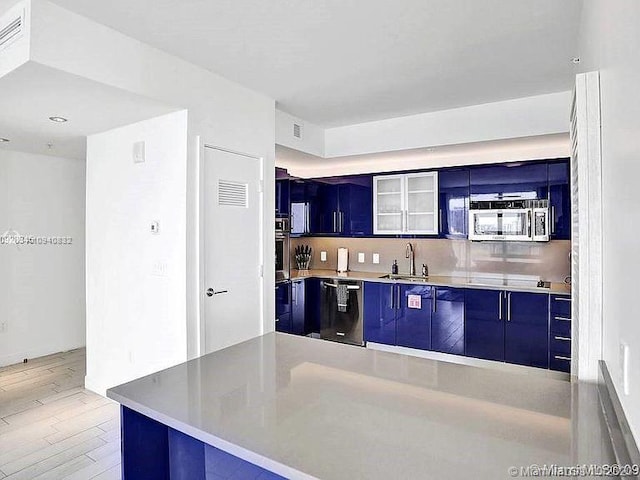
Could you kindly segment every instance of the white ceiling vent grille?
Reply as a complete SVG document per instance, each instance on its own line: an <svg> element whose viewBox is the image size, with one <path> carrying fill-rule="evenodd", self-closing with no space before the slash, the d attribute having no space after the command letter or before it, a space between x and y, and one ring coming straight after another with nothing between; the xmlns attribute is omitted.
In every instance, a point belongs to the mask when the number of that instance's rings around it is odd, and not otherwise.
<svg viewBox="0 0 640 480"><path fill-rule="evenodd" d="M0 25L0 50L8 46L20 37L23 31L24 23L23 13L22 13L16 17L9 17L9 21L3 21Z"/></svg>
<svg viewBox="0 0 640 480"><path fill-rule="evenodd" d="M248 184L238 182L223 180L218 180L218 204L221 206L226 206L248 208Z"/></svg>
<svg viewBox="0 0 640 480"><path fill-rule="evenodd" d="M298 124L294 123L293 126L293 136L296 138L302 138L302 126Z"/></svg>

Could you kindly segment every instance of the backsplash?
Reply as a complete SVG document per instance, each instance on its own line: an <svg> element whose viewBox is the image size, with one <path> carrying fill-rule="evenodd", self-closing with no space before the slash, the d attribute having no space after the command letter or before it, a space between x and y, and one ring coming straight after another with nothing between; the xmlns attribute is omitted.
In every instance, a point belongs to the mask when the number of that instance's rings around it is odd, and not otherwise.
<svg viewBox="0 0 640 480"><path fill-rule="evenodd" d="M291 239L291 252L298 245L309 245L313 250L311 268L336 270L337 264L337 248L342 247L349 248L349 269L355 271L389 273L394 259L398 261L399 273L408 273L408 261L405 257L406 244L411 242L415 251L416 272L420 273L423 262L427 264L431 275L455 276L518 277L555 282L563 282L566 277L570 275L570 255L571 244L570 240L559 240L543 243L509 242L473 242L466 240L429 239L365 238L308 237ZM375 253L380 254L380 264L374 264L371 257ZM327 251L327 262L320 262L320 251ZM365 263L358 263L358 253L365 253ZM292 257L291 266L295 269L295 261Z"/></svg>

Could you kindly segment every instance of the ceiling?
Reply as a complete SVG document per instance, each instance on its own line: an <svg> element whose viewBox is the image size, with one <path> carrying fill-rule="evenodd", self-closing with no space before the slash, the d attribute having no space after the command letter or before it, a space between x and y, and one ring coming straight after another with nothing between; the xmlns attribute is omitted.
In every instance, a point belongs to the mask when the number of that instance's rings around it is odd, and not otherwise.
<svg viewBox="0 0 640 480"><path fill-rule="evenodd" d="M176 108L112 87L35 63L29 62L3 77L0 90L0 137L10 139L10 143L0 143L0 150L5 149L70 158L85 159L86 136L171 112ZM49 116L62 116L69 120L65 123L55 123L49 120Z"/></svg>
<svg viewBox="0 0 640 480"><path fill-rule="evenodd" d="M60 5L274 98L282 110L325 127L334 126L567 90L571 88L574 68L569 59L576 55L578 28L582 0L266 0L111 0L102 2L82 0L53 0Z"/></svg>
<svg viewBox="0 0 640 480"><path fill-rule="evenodd" d="M365 173L374 173L488 163L520 161L566 157L570 156L570 141L568 133L553 134L518 138L414 149L330 158L323 158L276 144L276 165L288 170L290 175L303 178L312 178Z"/></svg>

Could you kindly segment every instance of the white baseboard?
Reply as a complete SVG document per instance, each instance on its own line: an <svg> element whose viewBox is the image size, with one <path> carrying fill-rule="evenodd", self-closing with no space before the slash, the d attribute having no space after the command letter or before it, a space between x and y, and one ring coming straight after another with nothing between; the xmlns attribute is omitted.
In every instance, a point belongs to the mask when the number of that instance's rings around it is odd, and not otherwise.
<svg viewBox="0 0 640 480"><path fill-rule="evenodd" d="M72 345L64 344L66 345L50 346L13 353L8 355L0 356L0 367L21 363L26 359L30 360L36 358L81 348L85 348L85 344L77 345Z"/></svg>

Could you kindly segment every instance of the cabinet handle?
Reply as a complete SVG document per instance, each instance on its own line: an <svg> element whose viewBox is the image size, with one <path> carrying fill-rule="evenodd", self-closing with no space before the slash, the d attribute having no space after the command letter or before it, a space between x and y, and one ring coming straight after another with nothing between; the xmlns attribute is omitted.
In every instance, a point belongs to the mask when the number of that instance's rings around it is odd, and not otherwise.
<svg viewBox="0 0 640 480"><path fill-rule="evenodd" d="M306 233L310 233L310 207L307 203L305 206L304 212L305 210L305 216L304 221L305 223L304 228L304 232Z"/></svg>
<svg viewBox="0 0 640 480"><path fill-rule="evenodd" d="M551 206L550 212L551 216L551 233L554 234L555 232L555 224L556 220L555 213L555 206Z"/></svg>
<svg viewBox="0 0 640 480"><path fill-rule="evenodd" d="M343 233L344 229L344 212L340 211L339 214L339 232L342 233Z"/></svg>
<svg viewBox="0 0 640 480"><path fill-rule="evenodd" d="M527 213L527 223L528 233L528 237L531 237L532 235L532 221L531 214L532 216L531 210L528 210Z"/></svg>
<svg viewBox="0 0 640 480"><path fill-rule="evenodd" d="M557 355L555 355L554 358L558 360L572 361L571 360L571 359L572 358L563 356Z"/></svg>
<svg viewBox="0 0 640 480"><path fill-rule="evenodd" d="M559 297L554 297L554 301L560 301L571 302L571 298Z"/></svg>
<svg viewBox="0 0 640 480"><path fill-rule="evenodd" d="M507 321L511 322L511 292L508 292L507 295Z"/></svg>
<svg viewBox="0 0 640 480"><path fill-rule="evenodd" d="M390 290L390 297L391 309L395 309L395 285L392 285L392 287Z"/></svg>
<svg viewBox="0 0 640 480"><path fill-rule="evenodd" d="M332 218L333 221L332 225L332 229L333 233L336 233L336 226L337 220L336 222L337 212L335 211L331 213L333 214Z"/></svg>
<svg viewBox="0 0 640 480"><path fill-rule="evenodd" d="M563 341L571 341L571 338L559 336L554 336L555 341L556 340Z"/></svg>
<svg viewBox="0 0 640 480"><path fill-rule="evenodd" d="M397 302L396 303L396 308L399 310L401 308L401 304L400 302L401 298L400 293L400 286L398 285L396 286L397 290L396 293L397 297L396 298Z"/></svg>
<svg viewBox="0 0 640 480"><path fill-rule="evenodd" d="M503 292L499 292L499 320L502 321L502 309L503 311L502 304L502 298L504 293Z"/></svg>
<svg viewBox="0 0 640 480"><path fill-rule="evenodd" d="M436 313L437 309L437 288L435 287L431 290L433 290L432 295L432 309L433 313Z"/></svg>
<svg viewBox="0 0 640 480"><path fill-rule="evenodd" d="M562 317L558 316L553 317L557 320L567 321L571 322L571 318Z"/></svg>
<svg viewBox="0 0 640 480"><path fill-rule="evenodd" d="M439 231L441 234L443 230L442 225L442 209L439 209Z"/></svg>
<svg viewBox="0 0 640 480"><path fill-rule="evenodd" d="M292 299L291 297L292 303L293 305L297 305L297 287L296 283L292 283Z"/></svg>

